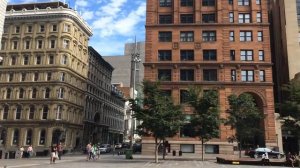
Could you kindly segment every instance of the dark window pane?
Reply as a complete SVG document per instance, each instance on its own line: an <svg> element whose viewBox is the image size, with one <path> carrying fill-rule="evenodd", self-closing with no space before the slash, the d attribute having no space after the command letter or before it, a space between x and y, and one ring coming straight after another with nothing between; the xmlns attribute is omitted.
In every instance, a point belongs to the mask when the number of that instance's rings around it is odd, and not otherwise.
<svg viewBox="0 0 300 168"><path fill-rule="evenodd" d="M159 15L159 23L162 24L171 24L172 22L172 15Z"/></svg>
<svg viewBox="0 0 300 168"><path fill-rule="evenodd" d="M158 57L159 61L171 61L172 59L172 51L170 50L159 50L158 53Z"/></svg>
<svg viewBox="0 0 300 168"><path fill-rule="evenodd" d="M202 22L205 23L215 23L216 21L215 14L203 14L202 17Z"/></svg>
<svg viewBox="0 0 300 168"><path fill-rule="evenodd" d="M181 23L194 23L194 15L192 14L181 14L180 17Z"/></svg>
<svg viewBox="0 0 300 168"><path fill-rule="evenodd" d="M181 50L180 52L181 60L184 61L193 61L194 59L194 50Z"/></svg>
<svg viewBox="0 0 300 168"><path fill-rule="evenodd" d="M159 37L159 42L171 42L172 40L172 32L159 32L159 36L158 39Z"/></svg>
<svg viewBox="0 0 300 168"><path fill-rule="evenodd" d="M203 72L203 80L206 81L217 81L217 70L215 69L204 69Z"/></svg>
<svg viewBox="0 0 300 168"><path fill-rule="evenodd" d="M207 61L211 60L216 61L217 59L217 51L215 50L203 50L203 60L207 60Z"/></svg>
<svg viewBox="0 0 300 168"><path fill-rule="evenodd" d="M169 69L158 69L158 80L165 81L171 81L171 72L173 72Z"/></svg>
<svg viewBox="0 0 300 168"><path fill-rule="evenodd" d="M181 69L180 72L180 80L183 81L194 81L194 70L192 69Z"/></svg>

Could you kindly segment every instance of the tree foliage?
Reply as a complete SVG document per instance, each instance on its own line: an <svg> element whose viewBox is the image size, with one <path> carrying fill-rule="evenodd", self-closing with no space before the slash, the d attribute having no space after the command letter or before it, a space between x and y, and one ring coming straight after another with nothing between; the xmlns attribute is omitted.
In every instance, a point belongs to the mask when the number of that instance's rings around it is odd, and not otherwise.
<svg viewBox="0 0 300 168"><path fill-rule="evenodd" d="M225 121L225 125L229 125L233 129L235 129L235 135L234 137L230 137L230 139L234 139L238 141L239 145L243 144L246 141L253 138L256 135L262 134L263 133L261 129L260 128L261 121L264 117L262 112L259 111L253 98L252 95L245 93L242 94L238 96L236 95L230 95L228 98L229 103L230 107L227 111L229 115Z"/></svg>
<svg viewBox="0 0 300 168"><path fill-rule="evenodd" d="M197 135L200 139L202 143L202 160L204 160L204 153L203 148L204 150L204 146L203 144L213 138L215 138L219 137L219 128L220 124L219 111L219 104L218 95L217 91L213 90L209 90L204 92L203 91L200 87L193 87L189 89L189 103L194 109L194 114L195 114L192 118L191 123L195 131L196 137Z"/></svg>
<svg viewBox="0 0 300 168"><path fill-rule="evenodd" d="M300 132L299 128L300 126L300 81L296 79L292 80L291 80L289 84L285 85L284 84L283 90L287 93L288 97L281 105L281 115L282 117L285 121L284 125L286 130L293 132L293 134L299 134Z"/></svg>
<svg viewBox="0 0 300 168"><path fill-rule="evenodd" d="M157 156L158 152L157 152L159 144L168 137L172 137L178 133L179 129L183 123L183 117L180 106L174 104L170 96L166 96L163 91L159 87L159 83L154 83L147 81L143 81L143 91L144 95L142 99L136 100L131 100L132 109L134 112L134 117L138 120L142 121L138 128L139 134L144 136L149 135L153 136L155 139L155 159L157 163L158 161ZM144 104L141 106L138 104Z"/></svg>

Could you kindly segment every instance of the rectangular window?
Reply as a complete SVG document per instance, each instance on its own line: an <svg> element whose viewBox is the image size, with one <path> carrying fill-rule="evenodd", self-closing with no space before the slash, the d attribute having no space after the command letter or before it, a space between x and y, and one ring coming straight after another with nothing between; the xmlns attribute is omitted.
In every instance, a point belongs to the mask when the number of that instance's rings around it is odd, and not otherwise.
<svg viewBox="0 0 300 168"><path fill-rule="evenodd" d="M48 106L44 106L43 108L42 119L45 119L43 120L47 119L48 111Z"/></svg>
<svg viewBox="0 0 300 168"><path fill-rule="evenodd" d="M159 23L162 24L172 24L173 23L172 19L172 15L159 15Z"/></svg>
<svg viewBox="0 0 300 168"><path fill-rule="evenodd" d="M263 41L263 32L262 31L258 31L258 35L257 38L259 39L256 39L260 42Z"/></svg>
<svg viewBox="0 0 300 168"><path fill-rule="evenodd" d="M228 0L228 4L233 5L233 0Z"/></svg>
<svg viewBox="0 0 300 168"><path fill-rule="evenodd" d="M172 0L159 0L159 3L160 7L171 7L172 5Z"/></svg>
<svg viewBox="0 0 300 168"><path fill-rule="evenodd" d="M262 17L261 12L257 12L256 17L256 19L257 23L261 23L262 21Z"/></svg>
<svg viewBox="0 0 300 168"><path fill-rule="evenodd" d="M180 72L180 80L183 81L194 81L194 69L181 69Z"/></svg>
<svg viewBox="0 0 300 168"><path fill-rule="evenodd" d="M21 110L22 110L20 106L18 106L16 110L15 120L16 118L16 120L20 120L21 118Z"/></svg>
<svg viewBox="0 0 300 168"><path fill-rule="evenodd" d="M229 34L229 39L231 42L235 41L234 32L235 31L230 31Z"/></svg>
<svg viewBox="0 0 300 168"><path fill-rule="evenodd" d="M193 6L193 0L181 0L181 6Z"/></svg>
<svg viewBox="0 0 300 168"><path fill-rule="evenodd" d="M35 110L34 106L32 106L30 107L29 118L30 120L34 119L34 116Z"/></svg>
<svg viewBox="0 0 300 168"><path fill-rule="evenodd" d="M202 0L202 6L215 6L215 0Z"/></svg>
<svg viewBox="0 0 300 168"><path fill-rule="evenodd" d="M181 49L180 54L181 61L193 61L194 59L194 50L182 50Z"/></svg>
<svg viewBox="0 0 300 168"><path fill-rule="evenodd" d="M34 81L38 81L39 75L38 71L37 73L36 71L34 74Z"/></svg>
<svg viewBox="0 0 300 168"><path fill-rule="evenodd" d="M186 90L180 90L180 103L183 104L188 102L188 91Z"/></svg>
<svg viewBox="0 0 300 168"><path fill-rule="evenodd" d="M66 73L62 72L60 74L60 81L65 81L65 74Z"/></svg>
<svg viewBox="0 0 300 168"><path fill-rule="evenodd" d="M26 80L26 73L21 73L21 80L19 81L23 81L22 82Z"/></svg>
<svg viewBox="0 0 300 168"><path fill-rule="evenodd" d="M208 61L216 61L217 59L217 50L203 50L203 60Z"/></svg>
<svg viewBox="0 0 300 168"><path fill-rule="evenodd" d="M251 18L249 13L240 13L239 16L239 23L250 23L251 22Z"/></svg>
<svg viewBox="0 0 300 168"><path fill-rule="evenodd" d="M253 50L241 50L240 53L240 60L243 61L253 61Z"/></svg>
<svg viewBox="0 0 300 168"><path fill-rule="evenodd" d="M254 80L254 71L252 70L243 70L241 71L242 81L245 82L253 82Z"/></svg>
<svg viewBox="0 0 300 168"><path fill-rule="evenodd" d="M45 25L40 25L40 32L44 32L45 30Z"/></svg>
<svg viewBox="0 0 300 168"><path fill-rule="evenodd" d="M216 41L216 31L203 31L202 34L202 40L205 42L212 41Z"/></svg>
<svg viewBox="0 0 300 168"><path fill-rule="evenodd" d="M70 45L70 41L66 39L64 39L63 42L63 48L67 48L68 49Z"/></svg>
<svg viewBox="0 0 300 168"><path fill-rule="evenodd" d="M231 72L231 81L236 81L236 70L232 69Z"/></svg>
<svg viewBox="0 0 300 168"><path fill-rule="evenodd" d="M53 25L52 26L52 31L55 32L57 31L57 25L55 24Z"/></svg>
<svg viewBox="0 0 300 168"><path fill-rule="evenodd" d="M12 44L12 49L14 50L18 49L18 41L13 41Z"/></svg>
<svg viewBox="0 0 300 168"><path fill-rule="evenodd" d="M259 50L259 61L264 61L265 59L264 55L264 51L263 50Z"/></svg>
<svg viewBox="0 0 300 168"><path fill-rule="evenodd" d="M231 61L235 61L235 50L230 50L230 59Z"/></svg>
<svg viewBox="0 0 300 168"><path fill-rule="evenodd" d="M52 75L52 74L53 73L49 72L48 71L46 79L47 81L51 81Z"/></svg>
<svg viewBox="0 0 300 168"><path fill-rule="evenodd" d="M41 56L36 56L36 65L40 65L41 63Z"/></svg>
<svg viewBox="0 0 300 168"><path fill-rule="evenodd" d="M15 26L15 33L20 33L20 26Z"/></svg>
<svg viewBox="0 0 300 168"><path fill-rule="evenodd" d="M30 49L30 40L26 40L25 43L24 49L25 48L26 49Z"/></svg>
<svg viewBox="0 0 300 168"><path fill-rule="evenodd" d="M159 42L172 42L172 32L168 32L170 31L166 32L159 32L158 36Z"/></svg>
<svg viewBox="0 0 300 168"><path fill-rule="evenodd" d="M42 49L43 45L43 40L37 40L37 49Z"/></svg>
<svg viewBox="0 0 300 168"><path fill-rule="evenodd" d="M233 12L229 12L229 21L230 23L234 23L234 13Z"/></svg>
<svg viewBox="0 0 300 168"><path fill-rule="evenodd" d="M23 65L28 65L29 63L29 57L30 56L26 55L24 56L23 57Z"/></svg>
<svg viewBox="0 0 300 168"><path fill-rule="evenodd" d="M8 106L5 106L4 109L3 114L3 118L1 119L6 120L8 119L8 114L9 110Z"/></svg>
<svg viewBox="0 0 300 168"><path fill-rule="evenodd" d="M9 73L8 80L9 82L13 81L14 74L13 73Z"/></svg>
<svg viewBox="0 0 300 168"><path fill-rule="evenodd" d="M250 0L238 0L238 5L241 6L249 6L250 4Z"/></svg>
<svg viewBox="0 0 300 168"><path fill-rule="evenodd" d="M71 30L71 26L67 24L64 24L64 32L70 32Z"/></svg>
<svg viewBox="0 0 300 168"><path fill-rule="evenodd" d="M5 41L1 41L1 50L5 50L6 48L6 42Z"/></svg>
<svg viewBox="0 0 300 168"><path fill-rule="evenodd" d="M15 65L16 63L16 56L12 56L11 59L11 65Z"/></svg>
<svg viewBox="0 0 300 168"><path fill-rule="evenodd" d="M27 32L30 33L32 32L32 27L33 26L29 25L27 27Z"/></svg>
<svg viewBox="0 0 300 168"><path fill-rule="evenodd" d="M260 70L259 72L260 82L265 82L265 71L264 70Z"/></svg>
<svg viewBox="0 0 300 168"><path fill-rule="evenodd" d="M245 41L252 41L252 31L240 31L240 41L244 42Z"/></svg>
<svg viewBox="0 0 300 168"><path fill-rule="evenodd" d="M62 107L60 104L58 107L57 105L56 119L57 120L61 120L62 118Z"/></svg>
<svg viewBox="0 0 300 168"><path fill-rule="evenodd" d="M50 40L50 48L55 48L56 42L56 40Z"/></svg>
<svg viewBox="0 0 300 168"><path fill-rule="evenodd" d="M172 59L172 50L159 50L158 53L158 60L161 61L171 61Z"/></svg>
<svg viewBox="0 0 300 168"><path fill-rule="evenodd" d="M171 69L158 69L158 80L163 81L171 81L172 76L172 72Z"/></svg>
<svg viewBox="0 0 300 168"><path fill-rule="evenodd" d="M180 18L181 23L194 23L194 15L192 14L182 14L181 13Z"/></svg>
<svg viewBox="0 0 300 168"><path fill-rule="evenodd" d="M206 81L216 81L218 80L217 75L217 69L203 69L203 80Z"/></svg>
<svg viewBox="0 0 300 168"><path fill-rule="evenodd" d="M212 14L202 14L202 22L205 23L215 23L216 21L216 17L214 13Z"/></svg>
<svg viewBox="0 0 300 168"><path fill-rule="evenodd" d="M48 60L48 64L54 64L54 56L53 55L49 55Z"/></svg>
<svg viewBox="0 0 300 168"><path fill-rule="evenodd" d="M256 0L256 4L259 5L261 4L261 0Z"/></svg>
<svg viewBox="0 0 300 168"><path fill-rule="evenodd" d="M180 32L180 41L183 42L193 42L194 40L194 32L192 31L182 31L184 32Z"/></svg>

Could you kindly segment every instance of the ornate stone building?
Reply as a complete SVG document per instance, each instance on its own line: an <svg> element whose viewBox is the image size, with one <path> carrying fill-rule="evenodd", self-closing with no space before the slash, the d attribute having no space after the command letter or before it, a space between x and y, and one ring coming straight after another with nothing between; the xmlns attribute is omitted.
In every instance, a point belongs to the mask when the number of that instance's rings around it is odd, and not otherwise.
<svg viewBox="0 0 300 168"><path fill-rule="evenodd" d="M5 17L4 33L2 39L2 49L0 54L3 58L0 68L0 122L1 146L8 151L15 151L18 145L26 147L31 144L39 156L45 150L49 149L50 145L63 142L67 151L81 146L82 141L83 131L83 123L85 100L86 82L88 71L88 46L89 38L92 34L91 29L78 13L63 3L59 2L52 2L50 3L38 3L28 4L8 5Z"/></svg>
<svg viewBox="0 0 300 168"><path fill-rule="evenodd" d="M84 125L84 140L85 144L90 142L95 143L105 143L112 144L124 141L123 140L124 126L124 113L125 101L123 93L111 84L112 77L112 73L114 69L109 63L105 61L99 53L91 47L89 47L89 66L88 75L87 90L86 103Z"/></svg>
<svg viewBox="0 0 300 168"><path fill-rule="evenodd" d="M0 0L0 38L1 36L2 38L3 28L4 23L6 8L7 4L7 0ZM1 46L1 38L0 39L0 48Z"/></svg>
<svg viewBox="0 0 300 168"><path fill-rule="evenodd" d="M219 101L221 113L219 117L226 117L226 111L229 107L227 97L232 94L250 93L255 99L257 105L265 117L260 126L264 133L263 135L253 135L255 145L273 147L277 146L276 138L274 112L273 84L269 29L268 6L267 1L263 0L241 0L237 1L213 0L147 0L146 34L145 69L145 79L153 81L162 80L161 85L162 89L171 95L175 103L183 105L183 111L186 115L187 122L193 114L190 107L185 104L186 100L186 92L189 86L195 85L200 86L204 89L212 88L217 90L219 94ZM171 150L178 150L189 153L201 153L201 142L196 138L190 136L188 123L176 136L168 139ZM221 124L219 138L210 141L205 144L205 153L233 153L235 144L229 143L228 138L232 136L234 132L231 128ZM154 148L152 137L143 137L143 154L150 153Z"/></svg>

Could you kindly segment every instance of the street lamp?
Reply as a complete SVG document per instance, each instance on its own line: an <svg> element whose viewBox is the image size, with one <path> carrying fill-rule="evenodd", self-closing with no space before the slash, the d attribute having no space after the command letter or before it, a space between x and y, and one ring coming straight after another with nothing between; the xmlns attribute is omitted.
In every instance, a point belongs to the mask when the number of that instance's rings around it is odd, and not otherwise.
<svg viewBox="0 0 300 168"><path fill-rule="evenodd" d="M133 81L132 90L132 97L134 101L135 99L135 90L136 78L137 64L141 62L140 55L137 51L137 44L135 41L135 46L134 53L132 53L132 58L133 70L133 74L132 83ZM131 150L133 147L134 135L135 125L135 121L136 121L133 117L134 112L132 109L131 114L131 133L130 146Z"/></svg>

